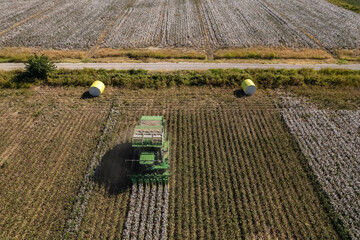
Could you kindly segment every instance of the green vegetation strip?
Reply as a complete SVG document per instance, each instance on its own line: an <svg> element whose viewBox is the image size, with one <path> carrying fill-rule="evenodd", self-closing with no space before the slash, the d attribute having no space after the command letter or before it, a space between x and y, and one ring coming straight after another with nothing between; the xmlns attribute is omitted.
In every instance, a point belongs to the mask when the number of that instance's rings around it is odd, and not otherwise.
<svg viewBox="0 0 360 240"><path fill-rule="evenodd" d="M247 69L243 70L235 69L222 70L218 69L213 69L205 71L184 71L162 72L153 72L142 70L103 70L86 69L82 70L58 70L51 72L46 80L41 80L28 77L23 71L14 71L8 72L0 71L0 88L24 88L36 85L61 86L90 86L93 81L98 80L102 81L106 86L114 86L133 89L148 88L156 89L177 86L211 86L220 87L225 86L236 87L240 86L243 79L251 78L259 88L276 88L282 86L302 86L306 85L327 86L347 86L360 87L360 71L337 69L325 69L317 71L310 69L291 70L259 69Z"/></svg>
<svg viewBox="0 0 360 240"><path fill-rule="evenodd" d="M358 0L327 0L330 2L334 4L344 8L355 12L360 14L360 1Z"/></svg>

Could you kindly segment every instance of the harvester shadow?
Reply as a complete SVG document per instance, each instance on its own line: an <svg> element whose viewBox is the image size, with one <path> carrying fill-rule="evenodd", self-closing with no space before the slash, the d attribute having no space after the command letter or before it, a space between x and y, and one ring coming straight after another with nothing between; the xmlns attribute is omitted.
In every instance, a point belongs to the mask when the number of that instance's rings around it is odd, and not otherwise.
<svg viewBox="0 0 360 240"><path fill-rule="evenodd" d="M236 98L241 98L246 96L244 91L241 89L237 89L239 90L235 90L233 93Z"/></svg>
<svg viewBox="0 0 360 240"><path fill-rule="evenodd" d="M87 91L83 93L81 97L81 99L90 99L95 97L93 96L88 92L90 91Z"/></svg>
<svg viewBox="0 0 360 240"><path fill-rule="evenodd" d="M100 163L97 167L94 174L94 180L97 184L105 186L109 195L116 195L126 191L127 189L131 187L131 182L130 178L126 174L126 165L125 160L130 158L132 147L131 143L117 145L112 149L107 152L102 158Z"/></svg>

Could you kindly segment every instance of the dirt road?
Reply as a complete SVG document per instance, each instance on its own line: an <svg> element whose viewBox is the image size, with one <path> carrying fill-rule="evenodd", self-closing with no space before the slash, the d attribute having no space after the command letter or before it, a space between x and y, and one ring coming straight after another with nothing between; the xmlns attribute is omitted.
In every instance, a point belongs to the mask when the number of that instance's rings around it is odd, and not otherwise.
<svg viewBox="0 0 360 240"><path fill-rule="evenodd" d="M348 64L344 65L336 64L315 64L311 65L291 64L252 64L230 63L194 63L186 62L174 63L161 62L157 63L57 63L56 65L59 69L63 68L68 69L81 69L85 68L106 69L126 70L127 69L140 69L157 71L160 70L168 71L179 70L195 70L218 69L227 69L231 68L242 69L252 68L267 69L271 68L278 69L291 69L312 68L318 70L326 68L347 69L356 70L360 70L360 64ZM20 69L24 68L24 63L0 63L0 70L9 71L9 70Z"/></svg>

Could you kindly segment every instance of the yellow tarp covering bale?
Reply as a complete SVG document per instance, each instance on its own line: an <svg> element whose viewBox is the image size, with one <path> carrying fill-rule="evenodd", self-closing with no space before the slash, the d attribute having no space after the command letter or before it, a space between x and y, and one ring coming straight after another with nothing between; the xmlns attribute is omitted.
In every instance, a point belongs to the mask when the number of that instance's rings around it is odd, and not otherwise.
<svg viewBox="0 0 360 240"><path fill-rule="evenodd" d="M247 79L243 81L241 85L243 90L244 90L245 94L249 96L254 94L256 91L256 87L252 80L248 79Z"/></svg>
<svg viewBox="0 0 360 240"><path fill-rule="evenodd" d="M100 81L95 81L91 86L89 91L90 95L91 95L95 97L96 97L100 96L101 92L102 94L105 88L105 85Z"/></svg>

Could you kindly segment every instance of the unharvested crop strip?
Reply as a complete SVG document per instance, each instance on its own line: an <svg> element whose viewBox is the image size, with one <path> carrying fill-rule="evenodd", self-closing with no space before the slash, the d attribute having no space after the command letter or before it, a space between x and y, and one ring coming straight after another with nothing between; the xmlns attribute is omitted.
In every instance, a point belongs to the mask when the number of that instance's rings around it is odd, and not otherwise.
<svg viewBox="0 0 360 240"><path fill-rule="evenodd" d="M153 239L153 235L154 219L155 212L156 196L157 190L154 186L151 190L150 202L149 209L149 217L147 223L145 237L146 240L151 240Z"/></svg>
<svg viewBox="0 0 360 240"><path fill-rule="evenodd" d="M80 188L78 193L76 197L76 201L73 207L71 214L66 222L66 226L64 230L63 237L68 238L75 237L77 234L81 223L84 216L87 203L93 188L95 184L92 180L92 175L95 168L99 163L102 157L105 153L107 143L106 138L114 127L117 121L119 113L119 109L117 105L113 104L110 110L108 118L106 123L104 127L103 133L100 138L90 164L86 173L84 177ZM113 103L117 103L115 99Z"/></svg>
<svg viewBox="0 0 360 240"><path fill-rule="evenodd" d="M131 239L167 239L167 224L168 204L169 196L168 185L163 186L151 185L133 184L131 198L124 230L122 234L122 239L126 240Z"/></svg>
<svg viewBox="0 0 360 240"><path fill-rule="evenodd" d="M357 132L359 125L347 125L342 123L343 117L338 115L347 115L351 118L355 118L359 119L359 112L341 111L336 112L327 110L320 110L308 103L290 96L281 96L282 115L290 131L297 140L304 155L307 156L308 163L318 179L323 189L328 195L333 206L343 221L346 227L348 227L353 238L356 239L360 237L359 226L359 215L355 209L359 208L358 198L356 194L360 189L354 182L358 181L359 169L356 163L359 161L359 151L357 147L360 138ZM339 234L345 237L346 233L337 218L332 212L331 207L325 206L328 210L332 223ZM341 119L339 123L336 124L336 119ZM328 203L323 204L328 205Z"/></svg>
<svg viewBox="0 0 360 240"><path fill-rule="evenodd" d="M40 11L33 15L21 21L16 23L10 27L1 31L0 33L0 37L1 37L7 33L20 26L21 25L26 23L31 20L40 16L49 11L53 9L57 6L61 4L61 3L65 1L59 1L59 2L54 4L54 5L50 7Z"/></svg>

